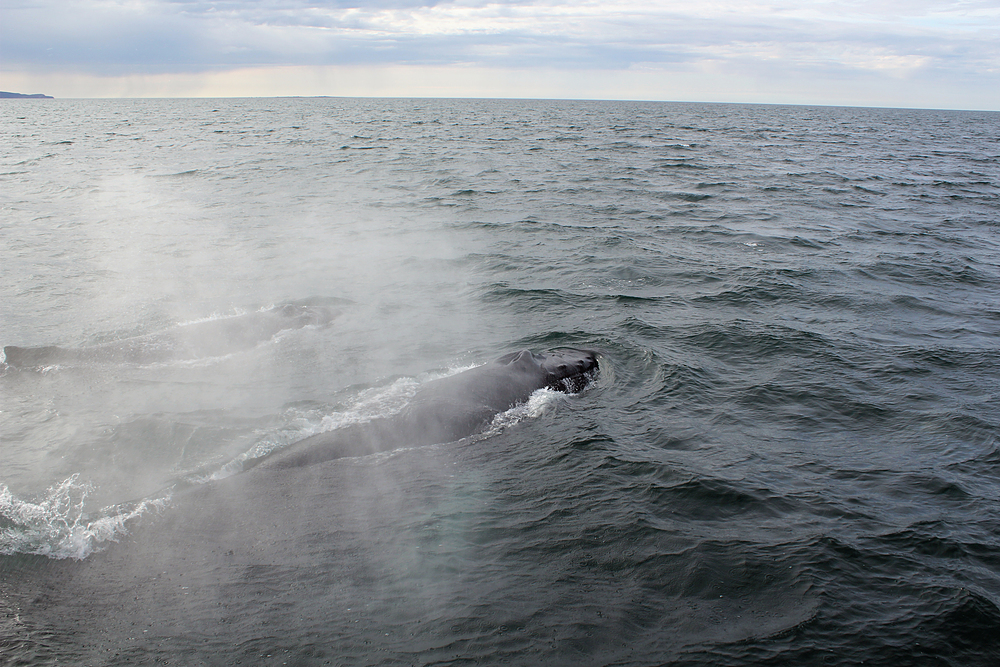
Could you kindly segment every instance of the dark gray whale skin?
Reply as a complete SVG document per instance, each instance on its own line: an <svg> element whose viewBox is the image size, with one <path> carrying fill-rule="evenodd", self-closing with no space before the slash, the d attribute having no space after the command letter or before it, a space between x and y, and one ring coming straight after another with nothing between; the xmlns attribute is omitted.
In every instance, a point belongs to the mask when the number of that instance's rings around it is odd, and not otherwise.
<svg viewBox="0 0 1000 667"><path fill-rule="evenodd" d="M598 353L591 350L560 348L536 354L526 350L508 354L492 362L455 375L428 382L398 415L314 435L249 463L255 470L279 469L306 466L341 457L359 456L406 447L455 441L483 430L494 416L527 400L534 391L544 388L570 393L579 392L594 378L598 370Z"/></svg>

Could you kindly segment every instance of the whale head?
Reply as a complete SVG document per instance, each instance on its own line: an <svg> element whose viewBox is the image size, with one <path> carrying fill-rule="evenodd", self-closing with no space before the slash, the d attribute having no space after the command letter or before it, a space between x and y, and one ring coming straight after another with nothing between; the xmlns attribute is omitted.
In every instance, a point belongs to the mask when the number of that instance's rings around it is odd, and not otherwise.
<svg viewBox="0 0 1000 667"><path fill-rule="evenodd" d="M598 352L591 350L568 348L557 348L557 349L536 353L526 350L509 354L497 360L496 364L505 365L523 372L542 375L541 385L551 389L568 393L577 393L587 386L596 376L598 369Z"/></svg>
<svg viewBox="0 0 1000 667"><path fill-rule="evenodd" d="M592 350L569 348L560 348L539 354L541 367L548 375L547 386L552 389L569 393L576 393L583 390L596 376L599 369L598 360L599 356L597 352Z"/></svg>

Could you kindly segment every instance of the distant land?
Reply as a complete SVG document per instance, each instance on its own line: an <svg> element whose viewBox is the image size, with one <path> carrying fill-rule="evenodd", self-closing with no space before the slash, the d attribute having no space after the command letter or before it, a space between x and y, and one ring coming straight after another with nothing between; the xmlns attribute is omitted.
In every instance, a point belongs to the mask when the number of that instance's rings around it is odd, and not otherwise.
<svg viewBox="0 0 1000 667"><path fill-rule="evenodd" d="M4 91L0 91L0 99L55 99L51 96L40 94L24 94Z"/></svg>

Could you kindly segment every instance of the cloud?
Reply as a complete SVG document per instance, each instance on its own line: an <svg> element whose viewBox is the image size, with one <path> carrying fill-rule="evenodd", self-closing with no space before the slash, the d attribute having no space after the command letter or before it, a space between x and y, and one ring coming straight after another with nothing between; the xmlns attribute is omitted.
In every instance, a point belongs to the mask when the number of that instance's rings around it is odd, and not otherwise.
<svg viewBox="0 0 1000 667"><path fill-rule="evenodd" d="M363 3L355 0L11 0L0 25L0 61L5 72L72 72L101 77L207 73L248 68L453 67L576 72L655 69L679 74L722 69L761 78L769 73L843 77L875 73L886 78L934 80L940 78L996 81L1000 73L1000 10L994 0L941 1L937 0L752 1L526 0L377 0Z"/></svg>
<svg viewBox="0 0 1000 667"><path fill-rule="evenodd" d="M963 48L982 54L976 61L985 63L997 56L998 12L987 3L873 2L868 3L774 2L761 4L725 1L699 3L616 0L605 2L430 2L418 0L384 0L375 2L275 0L248 2L189 0L47 0L7 8L2 31L5 64L67 65L91 72L193 71L239 65L336 65L352 63L454 63L499 66L560 65L584 69L596 66L625 67L641 62L700 61L708 50L741 58L755 55L760 44L782 44L789 55L800 54L812 60L836 58L835 41L853 54L844 65L867 67L858 54L877 46L874 62L884 68L888 54L911 66L915 48L927 62L943 57L961 32Z"/></svg>

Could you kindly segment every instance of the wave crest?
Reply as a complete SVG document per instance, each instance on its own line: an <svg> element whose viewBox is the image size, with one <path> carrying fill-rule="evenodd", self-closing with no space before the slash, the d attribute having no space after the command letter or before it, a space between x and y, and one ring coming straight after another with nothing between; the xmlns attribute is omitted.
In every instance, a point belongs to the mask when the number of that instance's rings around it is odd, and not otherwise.
<svg viewBox="0 0 1000 667"><path fill-rule="evenodd" d="M0 484L0 555L25 554L41 555L57 559L71 558L82 559L112 542L116 542L128 532L127 524L150 511L160 512L170 501L169 493L159 497L123 503L103 508L93 517L86 512L86 498L95 490L92 484L79 482L79 474L75 474L48 488L41 499L33 502L17 498L5 484Z"/></svg>

